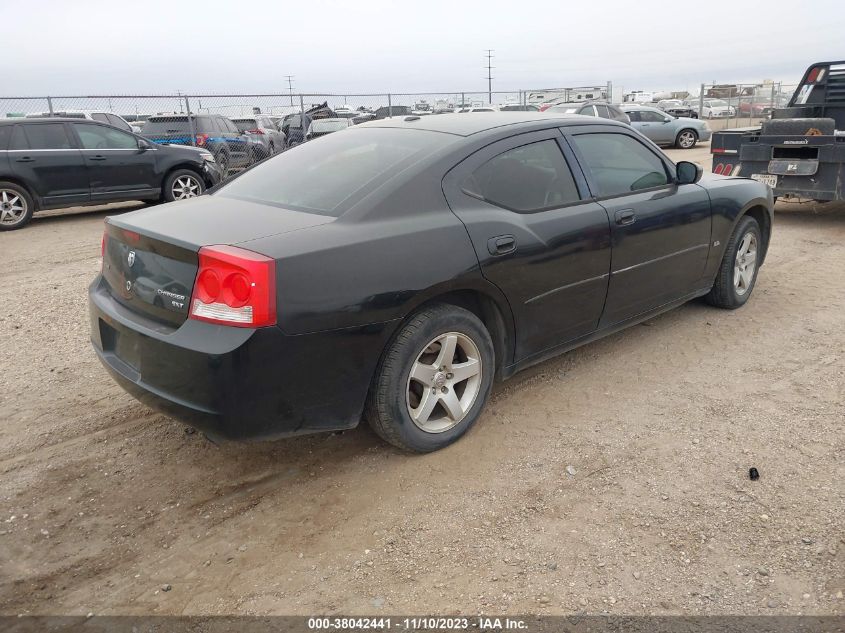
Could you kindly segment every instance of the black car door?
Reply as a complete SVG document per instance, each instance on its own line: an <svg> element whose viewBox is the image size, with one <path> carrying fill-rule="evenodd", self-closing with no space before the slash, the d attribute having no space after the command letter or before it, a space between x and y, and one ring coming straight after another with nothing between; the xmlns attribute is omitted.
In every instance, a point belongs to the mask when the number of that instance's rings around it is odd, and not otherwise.
<svg viewBox="0 0 845 633"><path fill-rule="evenodd" d="M82 155L64 122L33 121L16 125L11 135L9 147L9 160L12 172L37 195L43 206L61 206L89 202L89 186L87 173Z"/></svg>
<svg viewBox="0 0 845 633"><path fill-rule="evenodd" d="M157 194L161 186L156 167L156 149L140 145L137 137L108 125L89 122L70 123L76 135L88 170L92 201L99 200L130 199L134 196L142 195L146 197Z"/></svg>
<svg viewBox="0 0 845 633"><path fill-rule="evenodd" d="M444 180L444 190L451 208L466 226L485 277L500 288L508 298L516 324L515 356L520 360L596 330L605 299L610 267L610 230L605 209L590 199L584 178L557 127L547 130L517 135L490 145L476 152L450 171Z"/></svg>
<svg viewBox="0 0 845 633"><path fill-rule="evenodd" d="M633 133L618 127L579 126L567 129L567 135L586 174L591 191L601 205L606 208L611 221L613 245L612 266L607 299L601 326L613 325L657 307L689 295L706 284L703 278L710 246L711 212L709 197L703 188L695 184L678 185L675 181L674 165L653 146Z"/></svg>

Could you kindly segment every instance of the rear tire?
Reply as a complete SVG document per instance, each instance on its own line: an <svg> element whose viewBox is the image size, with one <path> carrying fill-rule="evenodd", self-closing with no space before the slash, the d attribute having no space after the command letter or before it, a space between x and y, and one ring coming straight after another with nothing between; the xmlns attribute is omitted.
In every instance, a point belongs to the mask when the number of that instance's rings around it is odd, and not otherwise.
<svg viewBox="0 0 845 633"><path fill-rule="evenodd" d="M34 202L32 197L26 189L12 182L0 181L0 231L8 231L22 228L31 221L34 211Z"/></svg>
<svg viewBox="0 0 845 633"><path fill-rule="evenodd" d="M423 453L440 449L459 439L477 420L490 394L495 368L495 356L490 334L480 320L470 311L451 305L435 305L419 311L402 328L387 348L378 366L366 406L366 417L373 430L384 440L402 449Z"/></svg>
<svg viewBox="0 0 845 633"><path fill-rule="evenodd" d="M753 217L746 215L740 220L727 244L714 284L705 299L709 304L726 309L736 309L745 304L753 291L757 276L763 244L759 225Z"/></svg>

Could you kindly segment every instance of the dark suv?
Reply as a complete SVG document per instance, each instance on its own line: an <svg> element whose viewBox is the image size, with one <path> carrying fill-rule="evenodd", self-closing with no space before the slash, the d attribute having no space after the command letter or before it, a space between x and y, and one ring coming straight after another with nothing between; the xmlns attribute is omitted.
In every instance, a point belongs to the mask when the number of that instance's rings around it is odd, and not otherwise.
<svg viewBox="0 0 845 633"><path fill-rule="evenodd" d="M224 116L212 114L187 115L169 114L149 117L143 128L143 136L158 144L181 145L188 145L208 149L213 155L225 179L230 168L238 169L247 167L253 162L250 142L247 136L238 129L234 122Z"/></svg>
<svg viewBox="0 0 845 633"><path fill-rule="evenodd" d="M49 119L0 119L0 231L20 228L29 222L34 212L42 209L106 203L129 200L159 200L170 201L197 196L221 180L221 174L210 151L195 148L158 146L139 136L90 120L53 118Z"/></svg>

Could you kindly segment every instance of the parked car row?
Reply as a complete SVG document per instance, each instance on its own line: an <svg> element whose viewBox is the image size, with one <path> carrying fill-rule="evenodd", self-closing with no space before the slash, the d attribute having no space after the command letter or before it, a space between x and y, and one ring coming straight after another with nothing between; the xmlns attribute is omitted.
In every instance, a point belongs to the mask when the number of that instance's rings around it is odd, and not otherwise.
<svg viewBox="0 0 845 633"><path fill-rule="evenodd" d="M603 118L629 124L656 144L663 146L672 146L682 149L691 149L700 141L709 141L712 133L708 125L696 117L674 115L667 111L643 104L630 102L617 105L601 102L554 104L543 109L546 114L575 114Z"/></svg>
<svg viewBox="0 0 845 633"><path fill-rule="evenodd" d="M50 117L0 120L0 231L21 228L30 221L35 211L52 208L100 204L126 200L171 201L194 197L221 181L225 171L215 159L233 154L226 142L204 143L205 147L181 147L177 145L158 144L136 134L118 129L111 125L87 119ZM223 146L216 156L211 150L218 145Z"/></svg>

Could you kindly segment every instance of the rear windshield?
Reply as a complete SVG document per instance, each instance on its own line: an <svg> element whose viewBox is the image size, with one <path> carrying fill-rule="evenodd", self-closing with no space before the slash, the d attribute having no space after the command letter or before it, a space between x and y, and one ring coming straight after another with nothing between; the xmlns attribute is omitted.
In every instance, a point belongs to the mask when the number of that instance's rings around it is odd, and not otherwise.
<svg viewBox="0 0 845 633"><path fill-rule="evenodd" d="M452 141L456 137L436 132L386 128L351 128L347 133L331 134L300 145L254 167L220 189L215 195L252 201L302 211L338 217L360 197L365 189L382 183L409 165Z"/></svg>
<svg viewBox="0 0 845 633"><path fill-rule="evenodd" d="M144 135L165 134L191 134L191 125L187 116L175 116L173 117L153 117L149 118L144 126Z"/></svg>
<svg viewBox="0 0 845 633"><path fill-rule="evenodd" d="M247 132L245 131L256 129L260 127L257 123L255 119L233 119L233 121L240 132Z"/></svg>
<svg viewBox="0 0 845 633"><path fill-rule="evenodd" d="M337 131L346 129L349 127L346 120L339 121L327 120L315 120L311 126L313 133L319 133Z"/></svg>

